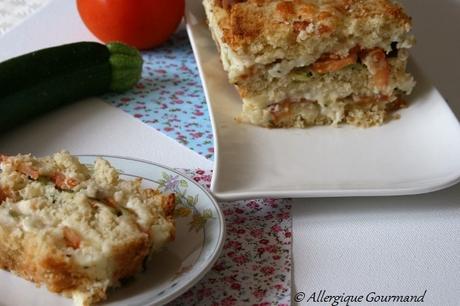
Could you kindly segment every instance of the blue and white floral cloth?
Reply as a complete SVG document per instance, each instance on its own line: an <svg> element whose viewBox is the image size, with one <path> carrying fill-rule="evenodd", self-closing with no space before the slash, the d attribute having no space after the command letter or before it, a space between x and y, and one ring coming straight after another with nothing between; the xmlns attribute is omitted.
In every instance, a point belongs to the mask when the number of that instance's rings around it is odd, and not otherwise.
<svg viewBox="0 0 460 306"><path fill-rule="evenodd" d="M141 82L134 89L119 95L107 95L103 98L118 107L177 141L207 158L212 159L214 151L212 130L204 94L193 53L185 30L181 30L161 46L150 51L143 52L144 66Z"/></svg>

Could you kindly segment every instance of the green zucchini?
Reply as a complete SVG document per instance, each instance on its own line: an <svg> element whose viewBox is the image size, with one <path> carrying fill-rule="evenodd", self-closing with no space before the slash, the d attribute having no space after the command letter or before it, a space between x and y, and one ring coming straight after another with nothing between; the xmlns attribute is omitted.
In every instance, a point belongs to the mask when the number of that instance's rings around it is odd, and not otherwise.
<svg viewBox="0 0 460 306"><path fill-rule="evenodd" d="M18 124L63 105L80 99L105 93L112 91L121 92L131 88L140 80L142 69L142 57L137 50L123 44L115 42L106 45L94 42L78 42L40 50L7 60L0 64L0 133Z"/></svg>

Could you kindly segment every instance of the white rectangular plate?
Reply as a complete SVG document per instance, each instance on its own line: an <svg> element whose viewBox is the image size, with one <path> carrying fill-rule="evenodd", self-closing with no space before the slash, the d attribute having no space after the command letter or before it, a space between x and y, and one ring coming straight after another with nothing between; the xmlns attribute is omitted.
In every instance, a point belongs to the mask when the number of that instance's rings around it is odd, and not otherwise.
<svg viewBox="0 0 460 306"><path fill-rule="evenodd" d="M412 62L409 68L417 80L417 88L410 98L410 107L401 111L401 119L392 121L381 127L366 129L347 126L339 127L317 127L306 129L266 129L235 122L234 117L240 112L242 102L235 89L228 82L226 74L222 68L216 48L206 24L204 12L200 1L189 0L186 9L187 28L205 90L214 132L215 154L214 174L211 189L215 196L224 200L261 197L315 197L338 196L380 196L413 194L429 192L451 186L460 180L460 126L457 119L439 93Z"/></svg>

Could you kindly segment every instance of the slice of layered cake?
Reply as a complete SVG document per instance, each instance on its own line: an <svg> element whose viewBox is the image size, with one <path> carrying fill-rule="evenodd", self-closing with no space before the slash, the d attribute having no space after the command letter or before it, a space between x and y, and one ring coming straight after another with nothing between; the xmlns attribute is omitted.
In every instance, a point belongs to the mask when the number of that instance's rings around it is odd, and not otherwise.
<svg viewBox="0 0 460 306"><path fill-rule="evenodd" d="M217 0L203 0L211 33L219 49L221 60L231 83L235 85L243 101L243 109L237 120L265 127L302 127L343 123L366 127L379 125L392 117L393 112L405 106L403 96L411 93L415 83L413 77L406 72L409 48L413 45L414 39L410 33L411 19L398 4L391 0L251 0L243 1Z"/></svg>
<svg viewBox="0 0 460 306"><path fill-rule="evenodd" d="M29 155L1 156L0 191L0 268L8 270L39 285L46 285L49 290L73 298L76 305L88 305L105 299L107 289L118 285L120 280L134 275L140 271L145 260L175 236L175 223L172 217L175 199L174 194L164 195L153 189L145 189L141 187L141 179L130 181L120 179L117 171L103 159L97 159L93 167L88 167L80 163L77 158L64 151L45 158L36 158Z"/></svg>

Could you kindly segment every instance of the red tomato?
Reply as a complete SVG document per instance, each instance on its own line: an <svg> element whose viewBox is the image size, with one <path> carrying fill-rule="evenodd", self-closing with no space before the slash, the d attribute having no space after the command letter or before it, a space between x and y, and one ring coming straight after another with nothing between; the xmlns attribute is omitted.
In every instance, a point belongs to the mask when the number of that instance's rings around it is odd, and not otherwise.
<svg viewBox="0 0 460 306"><path fill-rule="evenodd" d="M77 5L79 13L86 26L95 36L104 42L115 41L120 41L139 49L148 49L161 44L168 39L171 34L175 31L183 16L185 4L183 0L77 0Z"/></svg>

